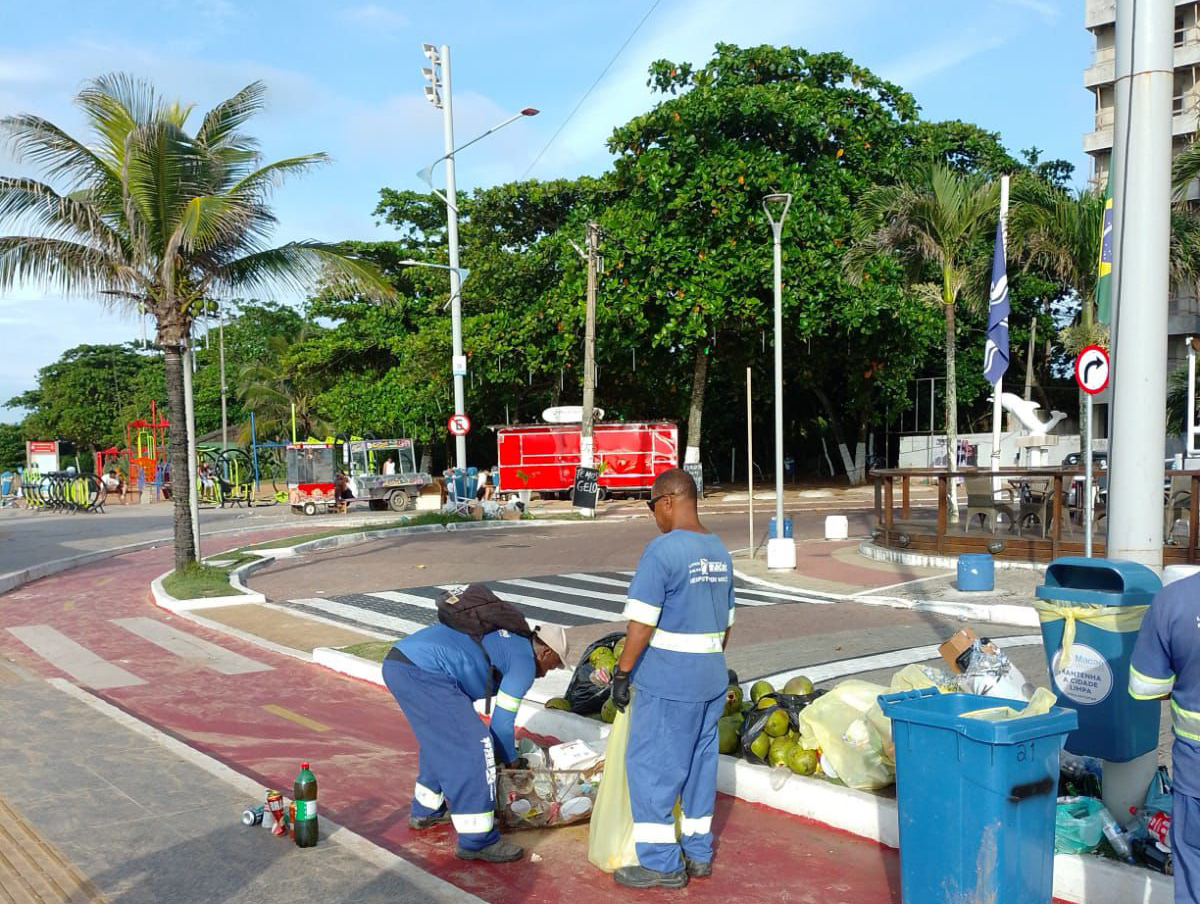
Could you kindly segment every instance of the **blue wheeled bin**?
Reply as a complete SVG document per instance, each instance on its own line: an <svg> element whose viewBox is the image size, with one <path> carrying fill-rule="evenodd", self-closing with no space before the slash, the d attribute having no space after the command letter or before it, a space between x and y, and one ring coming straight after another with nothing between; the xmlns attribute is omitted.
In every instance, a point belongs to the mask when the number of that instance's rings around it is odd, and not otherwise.
<svg viewBox="0 0 1200 904"><path fill-rule="evenodd" d="M791 517L784 517L783 537L790 540L793 536L793 522ZM769 521L768 534L768 539L776 539L778 535L777 530L776 518L772 516Z"/></svg>
<svg viewBox="0 0 1200 904"><path fill-rule="evenodd" d="M1067 738L1067 751L1113 762L1127 762L1157 748L1161 707L1157 701L1136 701L1128 693L1129 665L1143 614L1162 585L1158 575L1148 568L1136 563L1093 558L1063 557L1048 564L1044 582L1035 592L1052 689L1058 695L1058 705L1078 711L1079 728ZM1064 642L1069 624L1074 637L1064 662Z"/></svg>
<svg viewBox="0 0 1200 904"><path fill-rule="evenodd" d="M989 553L981 554L962 554L958 556L956 586L959 591L990 591L994 589L994 559Z"/></svg>
<svg viewBox="0 0 1200 904"><path fill-rule="evenodd" d="M1055 706L1048 714L998 722L964 717L965 713L1005 706L1020 710L1025 703L965 694L939 694L934 688L879 696L881 710L891 721L896 760L902 904L961 904L966 901L994 901L998 904L1049 904L1052 896L1056 798L1063 741L1076 724L1076 713Z"/></svg>

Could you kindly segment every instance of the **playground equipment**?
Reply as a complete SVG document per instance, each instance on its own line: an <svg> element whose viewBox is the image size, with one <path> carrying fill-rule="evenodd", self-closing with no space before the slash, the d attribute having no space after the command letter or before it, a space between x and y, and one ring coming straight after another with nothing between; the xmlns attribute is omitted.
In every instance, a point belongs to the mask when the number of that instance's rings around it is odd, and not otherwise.
<svg viewBox="0 0 1200 904"><path fill-rule="evenodd" d="M113 469L124 474L126 486L139 495L146 485L154 485L157 495L161 492L165 499L164 484L170 484L167 475L167 433L171 424L158 416L155 402L151 401L151 417L149 421L140 419L127 423L125 449L113 447L95 452L94 462L96 475L102 475Z"/></svg>
<svg viewBox="0 0 1200 904"><path fill-rule="evenodd" d="M253 461L249 454L237 448L223 450L212 447L201 447L197 453L197 471L199 501L203 505L214 505L222 507L226 505L249 506L256 504L274 505L277 501L273 495L263 499L256 498Z"/></svg>
<svg viewBox="0 0 1200 904"><path fill-rule="evenodd" d="M26 472L26 482L22 485L27 507L32 510L55 513L70 512L102 513L107 491L102 481L94 475L79 475L72 472L53 472L43 473L32 469Z"/></svg>

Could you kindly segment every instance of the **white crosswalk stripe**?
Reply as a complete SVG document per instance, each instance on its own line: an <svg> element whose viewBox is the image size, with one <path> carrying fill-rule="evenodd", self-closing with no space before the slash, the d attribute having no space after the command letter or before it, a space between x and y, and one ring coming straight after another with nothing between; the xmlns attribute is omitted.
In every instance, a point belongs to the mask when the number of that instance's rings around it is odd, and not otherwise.
<svg viewBox="0 0 1200 904"><path fill-rule="evenodd" d="M8 631L42 658L83 685L96 689L109 689L145 684L144 680L99 656L49 625L11 626Z"/></svg>
<svg viewBox="0 0 1200 904"><path fill-rule="evenodd" d="M399 591L380 591L367 594L369 596L376 597L383 600L402 603L434 611L436 610L436 600L410 593ZM559 627L567 627L554 622L532 618L527 618L529 625L534 628L544 625Z"/></svg>
<svg viewBox="0 0 1200 904"><path fill-rule="evenodd" d="M379 613L363 607L358 607L320 598L303 598L291 601L299 605L361 623L384 629L394 633L408 635L416 632L427 626L420 623Z"/></svg>
<svg viewBox="0 0 1200 904"><path fill-rule="evenodd" d="M115 624L161 648L186 660L194 661L221 674L231 675L251 673L272 670L271 666L261 663L172 627L160 621L146 617L137 617L110 620Z"/></svg>
<svg viewBox="0 0 1200 904"><path fill-rule="evenodd" d="M498 598L522 606L531 606L543 610L556 611L579 616L599 622L616 621L621 620L620 612L616 612L571 604L548 599L507 592L507 591L493 589ZM447 585L441 589L449 589L452 585Z"/></svg>

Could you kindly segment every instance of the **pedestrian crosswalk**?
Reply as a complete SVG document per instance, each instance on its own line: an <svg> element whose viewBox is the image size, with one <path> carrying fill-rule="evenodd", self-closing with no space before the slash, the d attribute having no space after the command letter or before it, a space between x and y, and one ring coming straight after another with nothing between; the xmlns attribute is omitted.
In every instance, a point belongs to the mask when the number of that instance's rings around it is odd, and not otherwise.
<svg viewBox="0 0 1200 904"><path fill-rule="evenodd" d="M100 691L146 684L150 676L136 674L147 657L133 655L128 643L135 637L187 665L226 675L238 675L272 670L271 666L207 641L153 618L135 617L112 619L108 622L128 633L105 636L105 646L117 645L121 649L120 665L106 659L92 647L84 645L51 625L37 624L8 627L8 632L46 662L84 686Z"/></svg>
<svg viewBox="0 0 1200 904"><path fill-rule="evenodd" d="M484 581L500 598L517 605L532 625L551 624L566 627L621 621L632 571L607 571L592 573L575 572L545 576ZM323 598L301 598L289 600L281 604L302 614L333 620L364 631L394 635L409 634L437 621L436 601L440 594L455 585L432 585L423 587L347 594ZM790 592L757 586L736 578L735 589L738 606L768 606L783 603L828 603L836 600L801 592Z"/></svg>

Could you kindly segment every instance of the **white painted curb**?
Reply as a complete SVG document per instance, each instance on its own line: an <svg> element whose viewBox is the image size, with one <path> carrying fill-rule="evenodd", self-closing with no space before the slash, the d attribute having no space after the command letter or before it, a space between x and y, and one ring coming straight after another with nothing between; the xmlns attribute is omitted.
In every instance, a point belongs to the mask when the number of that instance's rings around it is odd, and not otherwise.
<svg viewBox="0 0 1200 904"><path fill-rule="evenodd" d="M912 552L882 547L868 540L860 544L858 552L864 557L877 561L920 567L928 567L953 571L957 568L958 557L920 552ZM998 569L1044 571L1044 564L1024 562L996 557L993 566Z"/></svg>
<svg viewBox="0 0 1200 904"><path fill-rule="evenodd" d="M249 591L235 595L186 599L178 599L169 594L163 587L163 579L172 573L173 570L164 573L153 580L150 585L150 590L156 605L168 611L177 613L251 603L265 603L265 596L260 593Z"/></svg>

